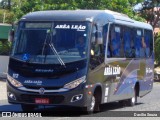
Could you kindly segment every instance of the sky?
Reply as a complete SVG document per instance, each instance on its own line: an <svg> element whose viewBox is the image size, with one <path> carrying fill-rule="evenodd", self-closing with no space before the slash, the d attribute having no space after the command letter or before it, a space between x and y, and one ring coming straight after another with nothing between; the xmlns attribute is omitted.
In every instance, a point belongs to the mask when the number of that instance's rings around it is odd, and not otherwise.
<svg viewBox="0 0 160 120"><path fill-rule="evenodd" d="M133 11L138 11L142 9L143 7L141 3L138 3L140 4L135 5L133 9L135 10Z"/></svg>

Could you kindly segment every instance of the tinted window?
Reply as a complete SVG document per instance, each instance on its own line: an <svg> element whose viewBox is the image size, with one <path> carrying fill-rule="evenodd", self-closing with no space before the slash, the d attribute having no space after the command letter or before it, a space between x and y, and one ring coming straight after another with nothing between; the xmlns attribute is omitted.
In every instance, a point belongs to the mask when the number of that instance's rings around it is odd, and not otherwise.
<svg viewBox="0 0 160 120"><path fill-rule="evenodd" d="M122 44L123 40L122 42L122 30L120 26L116 25L111 25L109 38L108 45L108 49L107 56L110 57L124 57L124 52Z"/></svg>
<svg viewBox="0 0 160 120"><path fill-rule="evenodd" d="M129 27L127 27L123 26L123 42L124 50L124 54L126 58L133 58L135 55L134 51L134 47L133 42L134 42L132 38L132 29Z"/></svg>
<svg viewBox="0 0 160 120"><path fill-rule="evenodd" d="M129 58L146 58L150 57L153 51L153 35L151 30L145 30L143 29L126 26L115 25L111 25L109 35L108 45L107 52L107 56L108 58L112 57Z"/></svg>
<svg viewBox="0 0 160 120"><path fill-rule="evenodd" d="M89 24L85 22L59 22L55 21L55 22L26 22L21 22L19 25L19 29L16 41L16 44L14 44L14 49L13 56L18 59L26 60L26 55L28 60L31 62L34 62L50 64L60 64L59 57L66 63L76 61L83 59L86 59L88 52L88 41L89 35L88 37L89 29Z"/></svg>
<svg viewBox="0 0 160 120"><path fill-rule="evenodd" d="M144 50L145 54L145 58L146 56L147 58L151 56L153 49L153 38L152 31L148 30L144 30L144 38L145 46Z"/></svg>
<svg viewBox="0 0 160 120"><path fill-rule="evenodd" d="M94 69L95 68L104 62L104 58L105 54L106 43L107 35L108 26L107 24L103 26L98 28L97 26L92 27L97 29L96 30L97 31L98 31L102 33L102 38L103 44L97 44L97 40L96 39L97 39L97 35L94 29L93 31L92 29L92 39L95 38L95 39L96 40L92 40L91 45L91 56L90 65L90 69Z"/></svg>
<svg viewBox="0 0 160 120"><path fill-rule="evenodd" d="M135 29L134 32L134 41L135 55L136 58L144 57L144 54L142 48L143 48L142 43L142 30L139 29Z"/></svg>

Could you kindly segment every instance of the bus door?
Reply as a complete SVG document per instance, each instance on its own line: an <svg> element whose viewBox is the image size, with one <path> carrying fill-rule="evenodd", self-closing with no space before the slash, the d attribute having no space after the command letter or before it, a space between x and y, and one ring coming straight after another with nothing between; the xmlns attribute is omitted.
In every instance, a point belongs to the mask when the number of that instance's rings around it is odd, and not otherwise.
<svg viewBox="0 0 160 120"><path fill-rule="evenodd" d="M89 69L90 67L89 76L89 82L92 84L100 84L102 88L103 86L103 84L105 80L104 71L105 67L104 60L106 44L107 35L108 31L108 24L104 24L104 25L97 26L93 26L91 42L91 46L90 53L91 51L90 60L90 64ZM98 39L102 39L102 43L98 43L96 42L100 40L96 40ZM102 94L103 96L103 93Z"/></svg>

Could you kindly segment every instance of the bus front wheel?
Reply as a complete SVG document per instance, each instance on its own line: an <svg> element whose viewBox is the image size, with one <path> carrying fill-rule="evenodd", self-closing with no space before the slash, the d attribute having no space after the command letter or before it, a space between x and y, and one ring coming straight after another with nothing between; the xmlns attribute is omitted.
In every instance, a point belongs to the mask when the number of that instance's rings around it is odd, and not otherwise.
<svg viewBox="0 0 160 120"><path fill-rule="evenodd" d="M99 112L100 110L100 99L99 92L97 91L95 91L94 95L91 96L91 100L89 105L85 108L87 110L85 110L88 114L92 114L94 112Z"/></svg>

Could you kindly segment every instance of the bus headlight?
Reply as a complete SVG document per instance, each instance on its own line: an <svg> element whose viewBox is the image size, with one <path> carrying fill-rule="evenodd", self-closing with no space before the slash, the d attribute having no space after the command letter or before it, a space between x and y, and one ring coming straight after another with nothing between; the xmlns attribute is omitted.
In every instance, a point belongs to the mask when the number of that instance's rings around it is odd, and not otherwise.
<svg viewBox="0 0 160 120"><path fill-rule="evenodd" d="M76 80L66 84L65 86L64 84L64 88L68 89L72 89L75 88L82 83L86 82L86 76L84 76Z"/></svg>
<svg viewBox="0 0 160 120"><path fill-rule="evenodd" d="M23 85L18 81L11 77L12 76L7 75L7 78L8 80L13 86L18 87L22 87Z"/></svg>

